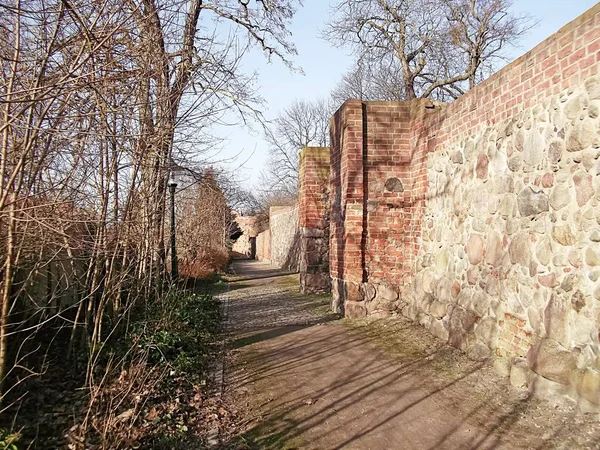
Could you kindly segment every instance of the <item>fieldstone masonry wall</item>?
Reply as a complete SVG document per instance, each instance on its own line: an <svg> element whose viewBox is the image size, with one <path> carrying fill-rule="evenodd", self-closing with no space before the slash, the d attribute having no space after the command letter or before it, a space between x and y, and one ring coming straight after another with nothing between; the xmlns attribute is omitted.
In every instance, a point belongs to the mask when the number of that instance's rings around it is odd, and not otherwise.
<svg viewBox="0 0 600 450"><path fill-rule="evenodd" d="M263 233L268 224L258 216L246 216L236 215L235 219L243 234L234 242L232 248L233 256L237 258L247 258L251 256L251 239L255 238L258 242L258 236ZM259 255L257 247L257 256Z"/></svg>
<svg viewBox="0 0 600 450"><path fill-rule="evenodd" d="M274 267L283 268L292 271L297 271L298 269L300 240L298 228L298 206L275 206L270 208L269 218L270 238L271 236L270 249L270 262Z"/></svg>
<svg viewBox="0 0 600 450"><path fill-rule="evenodd" d="M264 262L271 262L271 231L268 227L266 230L260 233L256 237L256 260Z"/></svg>
<svg viewBox="0 0 600 450"><path fill-rule="evenodd" d="M600 405L600 105L600 4L450 105L439 105L426 100L392 103L347 101L334 116L331 123L330 226L330 271L335 308L350 317L406 315L426 327L433 333L476 358L496 357L496 365L515 384L568 394L578 398L584 408L597 409ZM300 207L301 228L311 203Z"/></svg>

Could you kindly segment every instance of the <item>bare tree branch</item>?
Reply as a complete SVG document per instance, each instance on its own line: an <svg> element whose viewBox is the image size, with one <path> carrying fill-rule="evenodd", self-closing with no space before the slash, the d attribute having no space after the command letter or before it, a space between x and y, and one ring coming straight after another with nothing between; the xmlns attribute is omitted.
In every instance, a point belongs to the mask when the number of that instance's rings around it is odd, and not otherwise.
<svg viewBox="0 0 600 450"><path fill-rule="evenodd" d="M405 99L420 97L433 97L443 100L454 98L488 75L490 65L503 56L502 51L509 45L514 44L529 29L530 17L515 16L510 12L511 0L362 0L342 0L335 4L324 37L338 46L352 48L363 67L361 71L365 73L365 66L373 73L387 67L394 67L401 75L402 89L396 89L395 93L401 91ZM380 97L392 96L387 93Z"/></svg>

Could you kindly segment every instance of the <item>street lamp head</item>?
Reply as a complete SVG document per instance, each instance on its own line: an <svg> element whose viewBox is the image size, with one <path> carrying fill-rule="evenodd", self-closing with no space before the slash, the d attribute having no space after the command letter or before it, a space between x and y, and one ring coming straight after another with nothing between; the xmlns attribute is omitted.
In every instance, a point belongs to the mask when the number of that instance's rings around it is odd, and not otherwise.
<svg viewBox="0 0 600 450"><path fill-rule="evenodd" d="M181 186L181 190L187 189L189 187L198 184L202 179L202 174L199 170L194 170L180 166L174 163L173 163L170 168L168 173L167 186L172 190L176 188L177 186Z"/></svg>
<svg viewBox="0 0 600 450"><path fill-rule="evenodd" d="M169 177L167 183L168 187L173 188L177 187L178 184L174 176L174 172L170 172Z"/></svg>

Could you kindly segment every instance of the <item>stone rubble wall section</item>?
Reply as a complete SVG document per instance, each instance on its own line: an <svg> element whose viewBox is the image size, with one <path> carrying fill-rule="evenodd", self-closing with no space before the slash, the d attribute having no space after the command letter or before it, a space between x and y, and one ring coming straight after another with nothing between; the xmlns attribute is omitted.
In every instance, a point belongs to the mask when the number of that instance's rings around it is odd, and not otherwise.
<svg viewBox="0 0 600 450"><path fill-rule="evenodd" d="M292 271L298 271L300 232L298 226L298 205L292 206L276 206L270 207L268 221L260 216L254 216L238 217L237 220L243 233L233 245L232 251L247 257L251 256L251 238L256 239L256 260L270 263L273 267L282 268Z"/></svg>
<svg viewBox="0 0 600 450"><path fill-rule="evenodd" d="M243 216L237 215L235 219L243 234L232 244L232 251L234 255L247 257L251 257L251 238L255 238L268 227L268 222L266 225L262 218L258 216Z"/></svg>
<svg viewBox="0 0 600 450"><path fill-rule="evenodd" d="M256 260L264 262L271 262L271 232L269 228L257 235L256 240Z"/></svg>
<svg viewBox="0 0 600 450"><path fill-rule="evenodd" d="M298 269L299 258L300 234L298 226L298 205L293 206L274 206L270 208L269 215L270 243L270 261L272 266L296 272Z"/></svg>
<svg viewBox="0 0 600 450"><path fill-rule="evenodd" d="M265 220L264 216L237 216L236 220L243 234L233 243L232 250L234 257L251 257L251 239L256 239L256 259L265 262L269 262L275 267L294 271L298 271L300 232L298 226L298 205L291 206L272 206L269 210L269 218Z"/></svg>
<svg viewBox="0 0 600 450"><path fill-rule="evenodd" d="M600 349L598 327L600 320L600 81L600 4L450 105L441 105L425 100L392 103L348 101L336 113L331 123L330 228L330 268L334 308L349 317L380 316L401 313L428 328L432 333L480 360L494 354L513 384L574 396L588 409L600 407Z"/></svg>
<svg viewBox="0 0 600 450"><path fill-rule="evenodd" d="M242 234L232 245L232 250L234 257L242 257L246 258L250 257L251 253L251 249L250 236L246 234Z"/></svg>
<svg viewBox="0 0 600 450"><path fill-rule="evenodd" d="M299 264L301 292L305 294L330 292L329 262L329 184L330 162L330 149L319 147L307 147L300 153L299 182L299 194L298 198L299 206Z"/></svg>

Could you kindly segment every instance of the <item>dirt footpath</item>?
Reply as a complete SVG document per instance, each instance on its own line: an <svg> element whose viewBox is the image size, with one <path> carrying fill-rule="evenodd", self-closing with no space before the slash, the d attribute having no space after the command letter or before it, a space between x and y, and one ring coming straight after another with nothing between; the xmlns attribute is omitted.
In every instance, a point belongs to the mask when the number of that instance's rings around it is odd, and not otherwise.
<svg viewBox="0 0 600 450"><path fill-rule="evenodd" d="M261 263L245 261L234 263L235 277L227 294L229 330L233 355L226 367L225 394L241 415L240 424L244 431L229 441L229 448L312 449L473 449L503 448L546 449L600 448L600 420L597 415L578 413L575 405L566 400L552 403L529 397L527 393L511 387L505 379L496 375L488 364L470 361L462 353L442 343L420 327L402 318L373 321L348 321L327 313L328 298L323 296L299 296L297 275L283 275Z"/></svg>

